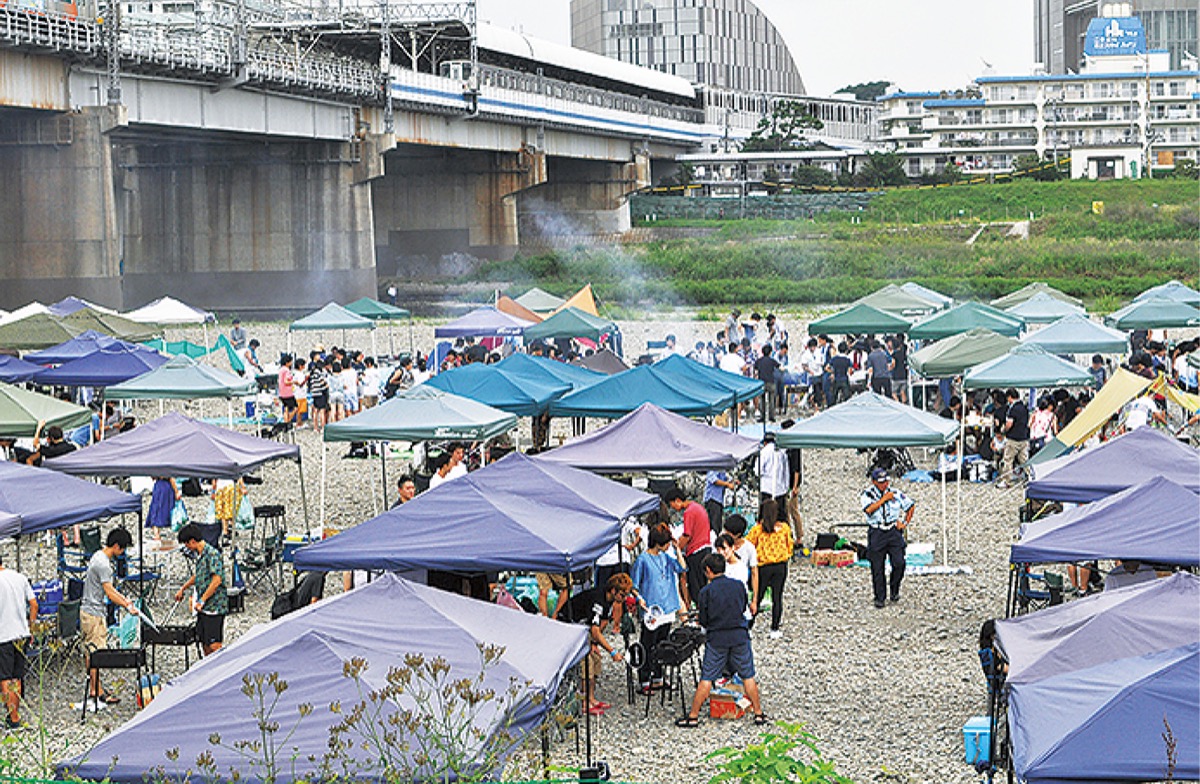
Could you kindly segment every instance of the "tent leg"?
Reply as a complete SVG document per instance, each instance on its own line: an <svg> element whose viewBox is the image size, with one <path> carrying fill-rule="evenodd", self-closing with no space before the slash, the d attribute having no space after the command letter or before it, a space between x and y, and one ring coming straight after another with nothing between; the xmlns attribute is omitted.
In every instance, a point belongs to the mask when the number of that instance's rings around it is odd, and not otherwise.
<svg viewBox="0 0 1200 784"><path fill-rule="evenodd" d="M323 527L325 524L325 511L326 489L327 467L327 444L322 440L321 480L320 491L319 518Z"/></svg>
<svg viewBox="0 0 1200 784"><path fill-rule="evenodd" d="M965 436L963 431L962 422L960 422L959 431L958 462L958 480L956 484L956 532L955 541L956 551L960 551L961 547L962 496L962 484L965 479L964 473L965 465L964 459L965 441ZM962 408L965 412L965 400Z"/></svg>
<svg viewBox="0 0 1200 784"><path fill-rule="evenodd" d="M943 547L943 566L948 565L948 529L947 508L946 483L945 472L940 472L941 498L941 520Z"/></svg>
<svg viewBox="0 0 1200 784"><path fill-rule="evenodd" d="M388 508L388 501L387 496L388 482L386 466L386 442L380 441L378 443L380 451L381 480L382 484L382 499L384 511Z"/></svg>
<svg viewBox="0 0 1200 784"><path fill-rule="evenodd" d="M160 398L158 402L159 404L159 412L161 418L165 413L164 408L164 400Z"/></svg>
<svg viewBox="0 0 1200 784"><path fill-rule="evenodd" d="M18 531L18 533L14 538L16 569L20 573L22 568L21 559L21 538ZM56 536L62 535L58 531L54 531Z"/></svg>
<svg viewBox="0 0 1200 784"><path fill-rule="evenodd" d="M374 328L372 328L371 333L371 351L372 357L377 357L378 355L376 344L376 337Z"/></svg>
<svg viewBox="0 0 1200 784"><path fill-rule="evenodd" d="M306 488L302 463L301 458L297 458L297 466L300 482L300 488L302 508L306 531L311 531L311 527L309 519L309 512L306 493Z"/></svg>
<svg viewBox="0 0 1200 784"><path fill-rule="evenodd" d="M138 557L141 563L138 584L138 593L139 603L144 603L144 592L145 580L143 579L146 565L146 561L143 538L143 530L144 526L143 509L139 505L138 514Z"/></svg>

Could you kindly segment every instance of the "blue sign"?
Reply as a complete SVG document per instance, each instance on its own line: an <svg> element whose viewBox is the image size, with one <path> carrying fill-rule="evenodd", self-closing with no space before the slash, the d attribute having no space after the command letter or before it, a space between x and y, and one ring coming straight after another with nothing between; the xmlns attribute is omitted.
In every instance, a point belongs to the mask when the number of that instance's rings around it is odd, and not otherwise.
<svg viewBox="0 0 1200 784"><path fill-rule="evenodd" d="M1084 44L1084 54L1090 56L1145 54L1147 50L1145 31L1140 19L1136 17L1115 17L1113 18L1097 18L1090 21Z"/></svg>

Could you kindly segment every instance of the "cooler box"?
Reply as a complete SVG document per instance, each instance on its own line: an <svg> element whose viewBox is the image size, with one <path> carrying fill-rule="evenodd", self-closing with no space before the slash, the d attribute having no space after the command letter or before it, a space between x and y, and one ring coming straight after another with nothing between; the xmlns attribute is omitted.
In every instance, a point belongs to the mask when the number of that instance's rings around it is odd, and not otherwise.
<svg viewBox="0 0 1200 784"><path fill-rule="evenodd" d="M968 764L976 765L981 764L986 765L990 763L990 745L991 723L988 716L974 716L969 718L963 727L965 760Z"/></svg>
<svg viewBox="0 0 1200 784"><path fill-rule="evenodd" d="M710 715L712 719L742 719L746 714L746 709L749 705L749 701L744 697L739 698L733 695L712 694L709 699Z"/></svg>
<svg viewBox="0 0 1200 784"><path fill-rule="evenodd" d="M33 583L31 587L38 603L38 616L44 616L55 615L64 597L64 589L61 580L54 579L46 581Z"/></svg>
<svg viewBox="0 0 1200 784"><path fill-rule="evenodd" d="M930 543L909 543L906 548L906 553L905 560L906 566L932 566L934 559L934 544Z"/></svg>
<svg viewBox="0 0 1200 784"><path fill-rule="evenodd" d="M296 550L305 545L310 543L316 540L308 535L288 534L285 539L283 544L282 559L284 563L293 563Z"/></svg>

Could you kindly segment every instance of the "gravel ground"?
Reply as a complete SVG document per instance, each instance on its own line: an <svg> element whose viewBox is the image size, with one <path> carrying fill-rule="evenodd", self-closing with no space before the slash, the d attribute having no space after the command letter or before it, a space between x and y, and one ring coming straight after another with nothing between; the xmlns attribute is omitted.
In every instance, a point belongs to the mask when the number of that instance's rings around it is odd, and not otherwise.
<svg viewBox="0 0 1200 784"><path fill-rule="evenodd" d="M1005 549L1015 533L1019 495L969 483L962 488L961 532L951 525L949 563L971 567L971 574L909 576L901 603L877 611L871 604L867 569L815 567L800 559L793 564L787 582L782 640L769 640L763 624L753 634L765 710L777 719L803 722L820 738L820 747L840 771L857 781L951 782L979 780L962 761L961 726L968 716L986 712L984 684L976 655L976 637L982 621L1002 613L1007 574ZM704 754L723 745L744 745L758 736L750 721L703 720L698 730L673 727L677 710L654 703L646 719L643 697L634 706L623 705L624 672L609 662L600 680L599 697L618 706L592 722L594 757L608 761L615 780L691 784L707 780L713 769ZM80 725L77 711L70 708L83 688L82 661L76 654L55 659L40 679L31 676L30 699L43 701L44 708L26 707L27 719L43 713L45 733L23 732L8 751L28 765L77 753L135 714L129 677L115 684L123 702ZM807 453L804 492L805 544L837 522L858 521L857 497L864 484L865 457L849 451ZM371 516L376 508L377 465L341 458L345 445L330 448L327 522L345 528ZM637 353L648 340L674 331L683 346L716 333L718 323L687 321L687 314L654 321L622 322L628 353ZM265 485L251 488L253 503L286 503L291 531L303 529L294 466L267 468ZM910 541L937 542L937 564L943 563L939 486L898 484L919 503ZM321 446L315 432L303 428L295 436L303 451L310 503L315 525ZM246 612L228 619L227 642L269 616L270 590L251 592ZM45 538L21 545L24 572L46 576L54 570L53 542ZM170 577L155 601L161 616L185 569L178 553L153 553ZM284 325L252 323L247 331L263 343L262 358L272 358L287 345ZM571 738L552 747L554 765L582 764ZM176 674L184 666L179 651L165 648L157 669ZM416 323L417 346L431 345L433 322ZM297 348L321 341L328 345L342 336L308 336ZM785 319L794 337L803 333L801 318ZM202 500L192 500L192 516L203 514ZM146 418L158 415L156 403L141 410ZM328 591L340 590L340 579L330 578ZM932 456L917 452L913 457L927 465ZM200 337L178 329L168 337ZM397 345L407 346L407 334L397 332ZM5 563L13 564L11 546L4 551ZM208 403L205 413L215 415L218 407Z"/></svg>

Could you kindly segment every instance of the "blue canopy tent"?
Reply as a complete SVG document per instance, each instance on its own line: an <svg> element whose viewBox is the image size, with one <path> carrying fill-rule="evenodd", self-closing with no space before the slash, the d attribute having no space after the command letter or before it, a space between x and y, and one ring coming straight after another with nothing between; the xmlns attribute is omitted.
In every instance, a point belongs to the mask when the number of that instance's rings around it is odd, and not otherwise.
<svg viewBox="0 0 1200 784"><path fill-rule="evenodd" d="M143 505L140 496L124 493L108 487L61 474L51 470L7 462L0 462L0 511L17 516L21 519L20 534L28 534L126 513L139 514Z"/></svg>
<svg viewBox="0 0 1200 784"><path fill-rule="evenodd" d="M318 766L338 725L361 704L368 708L361 725L373 732L395 734L397 740L384 748L356 732L340 736L353 741L344 753L350 764L340 777L356 781L383 781L382 760L392 758L392 777L403 771L413 780L457 780L445 769L447 752L468 765L481 748L489 749L487 767L471 771L491 779L511 751L549 713L566 672L588 652L587 627L561 623L437 590L386 575L352 591L342 593L258 627L170 683L146 708L81 756L58 764L59 775L140 784L148 771L162 771L168 780L198 779L195 760L207 752L223 778L235 770L247 781L260 781L264 771L250 767L238 744L263 740L253 701L243 691L245 677L278 675L285 684L272 713L286 727L275 738L286 761L274 782L323 779ZM418 685L381 703L368 701L367 691L386 689L390 669L411 669L405 658L414 655L446 662L445 684L465 680L499 696L466 709L459 698L445 699L449 715L429 715L413 696L423 693ZM420 736L429 721L464 724L437 740L448 745L420 767L410 755L426 746ZM391 717L412 709L421 717L414 730L405 722L391 723ZM501 651L493 665L481 667L481 646ZM365 663L357 682L344 671L355 657ZM208 742L214 729L222 736L219 746ZM303 704L312 706L312 712L297 721ZM515 682L515 696L506 696Z"/></svg>
<svg viewBox="0 0 1200 784"><path fill-rule="evenodd" d="M0 511L0 539L4 539L14 537L20 534L21 526L21 517L16 514Z"/></svg>
<svg viewBox="0 0 1200 784"><path fill-rule="evenodd" d="M432 489L403 504L331 538L299 549L295 557L296 568L323 571L357 569L395 571L430 569L472 573L497 570L513 570L567 573L591 564L619 539L620 520L658 508L659 498L578 469L546 463L515 452L497 462Z"/></svg>
<svg viewBox="0 0 1200 784"><path fill-rule="evenodd" d="M519 336L533 323L514 317L491 306L483 306L435 329L435 337L442 338L473 337L492 337Z"/></svg>
<svg viewBox="0 0 1200 784"><path fill-rule="evenodd" d="M437 389L485 404L498 410L521 416L535 416L544 413L552 401L571 391L571 385L554 379L542 379L511 373L500 363L490 365L474 363L444 371L424 382Z"/></svg>
<svg viewBox="0 0 1200 784"><path fill-rule="evenodd" d="M606 374L575 365L524 353L514 353L497 364L515 376L548 382L555 381L569 384L572 391L579 390L605 378Z"/></svg>
<svg viewBox="0 0 1200 784"><path fill-rule="evenodd" d="M763 393L764 383L760 380L739 375L715 368L678 354L669 354L653 366L661 372L669 372L684 376L689 380L702 382L733 393L735 402L740 403L752 400Z"/></svg>
<svg viewBox="0 0 1200 784"><path fill-rule="evenodd" d="M588 387L568 394L552 403L549 412L555 416L618 418L648 402L666 410L688 417L708 417L730 408L735 404L735 395L727 389L703 380L692 379L671 371L659 369L656 365L639 366L603 379Z"/></svg>
<svg viewBox="0 0 1200 784"><path fill-rule="evenodd" d="M1010 563L1056 563L1105 559L1135 560L1156 563L1200 567L1200 496L1166 478L1159 476L1104 498L1021 526L1019 541L1011 546Z"/></svg>
<svg viewBox="0 0 1200 784"><path fill-rule="evenodd" d="M1156 477L1165 477L1195 493L1200 493L1200 452L1151 427L1142 427L1090 449L1070 454L1032 466L1033 476L1025 491L1028 498L1086 503L1100 499Z"/></svg>
<svg viewBox="0 0 1200 784"><path fill-rule="evenodd" d="M39 384L80 387L108 387L134 378L157 368L166 363L167 357L145 348L113 345L53 368L40 371L32 380Z"/></svg>
<svg viewBox="0 0 1200 784"><path fill-rule="evenodd" d="M1200 774L1200 746L1191 741L1200 735L1200 656L1200 612L1200 578L1179 572L1171 577L1114 590L996 623L997 646L1008 662L1006 682L1014 773L1023 781L1071 782L1161 779L1166 758L1162 737L1164 717L1179 740L1176 778L1193 780Z"/></svg>
<svg viewBox="0 0 1200 784"><path fill-rule="evenodd" d="M45 368L8 354L0 354L0 382L13 384L27 381L35 374Z"/></svg>
<svg viewBox="0 0 1200 784"><path fill-rule="evenodd" d="M27 361L42 365L60 364L84 357L102 348L114 345L132 345L111 336L89 329L57 345L43 350L26 353L25 357Z"/></svg>

